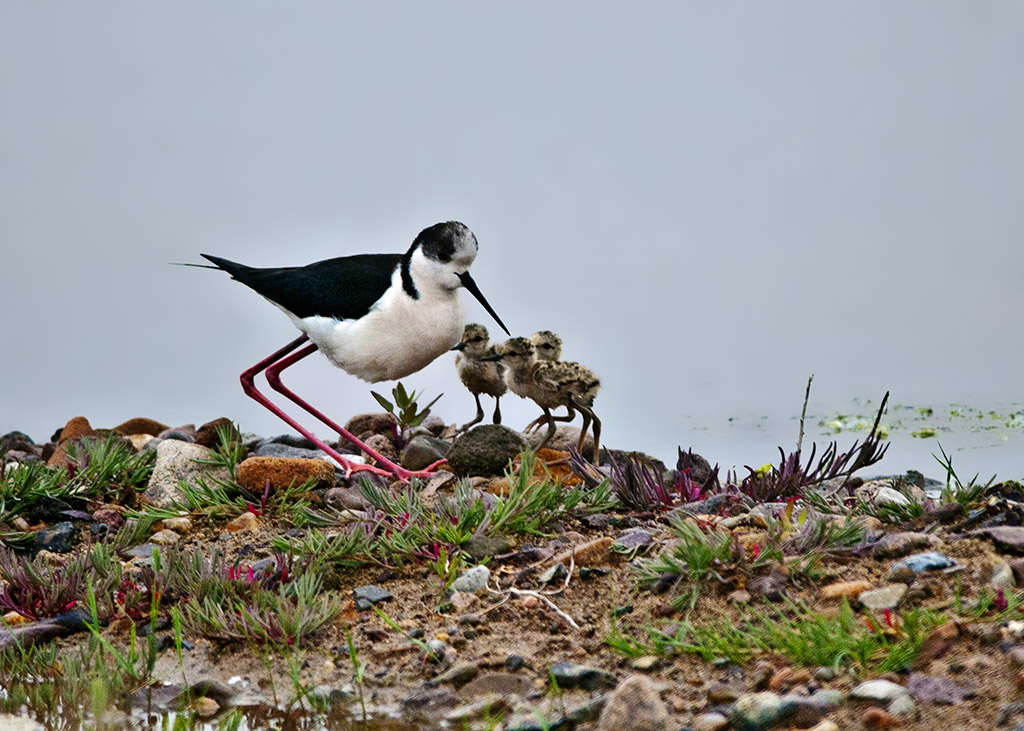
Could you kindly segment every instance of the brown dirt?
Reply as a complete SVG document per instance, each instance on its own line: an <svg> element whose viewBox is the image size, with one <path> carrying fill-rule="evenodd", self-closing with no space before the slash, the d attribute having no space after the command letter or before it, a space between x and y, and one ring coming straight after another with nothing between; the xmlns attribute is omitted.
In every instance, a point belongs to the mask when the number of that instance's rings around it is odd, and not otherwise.
<svg viewBox="0 0 1024 731"><path fill-rule="evenodd" d="M631 562L619 559L610 563L611 574L585 581L576 573L563 593L548 598L580 625L578 631L541 601L483 594L467 612L485 616L476 636L468 640L461 629L452 633L462 611L437 612L443 587L432 570L411 563L394 571L378 568L339 571L336 588L346 591L365 584L381 584L395 599L379 606L403 627L423 629L423 640L444 639L456 647L458 663L473 662L485 672L503 672L509 655L522 657L526 665L514 673L533 689L529 696L540 705L549 686L546 668L555 662L571 661L616 673L620 679L631 673L630 660L613 652L606 644L612 610L632 604L633 610L618 620L619 628L632 636L645 637L644 626L683 619L665 596L639 589ZM388 708L443 670L424 661L417 646L391 628L372 611L358 615L350 611L304 649L300 680L308 686L342 687L353 679L344 636L350 625L360 661L367 665L366 689L375 706ZM925 670L976 686L976 696L954 707L918 703L919 718L903 721L902 729L933 729L939 721L948 729L992 729L998 709L1019 697L1018 670L1000 650L964 630L945 654ZM185 679L241 677L249 690L272 700L275 692L287 696L291 690L289 659L272 652L264 653L242 644L230 645L189 637L195 644L181 668L173 651L165 652L157 665L157 675L173 682ZM707 701L707 689L716 683L727 683L742 692L753 692L757 663L766 660L780 668L788 664L783 658L760 656L742 666L715 667L690 654L664 658L647 674L664 685L662 695L678 727L686 727L713 704ZM891 561L846 558L825 561L821 581L789 588L790 596L821 612L836 612L838 602L819 599L818 588L826 583L864 579L880 586ZM270 538L289 526L265 527L258 532L233 535L222 541L223 519L200 524L180 545L196 544L205 551L224 550L229 557L244 552L243 566L271 553ZM1001 558L987 541L968 539L948 542L940 549L966 567L960 577L963 598L978 596L990 566ZM690 620L704 622L725 618L738 623L744 612L724 599L742 581L712 582L706 584ZM915 581L915 604L942 610L952 605L956 578L948 574ZM842 729L859 729L865 705L851 701L829 716ZM620 531L591 532L574 520L551 530L553 535L577 532L579 544ZM848 692L861 679L842 674L820 685ZM652 520L645 526L661 540L669 538L664 525ZM520 568L492 564L492 570L505 579ZM587 692L566 692L567 702L584 699ZM526 578L517 586L536 589L535 582ZM435 728L426 719L412 728ZM906 676L890 675L895 682L906 683ZM595 728L597 723L585 723L579 729ZM544 565L529 574L535 579ZM550 539L530 539L538 545Z"/></svg>

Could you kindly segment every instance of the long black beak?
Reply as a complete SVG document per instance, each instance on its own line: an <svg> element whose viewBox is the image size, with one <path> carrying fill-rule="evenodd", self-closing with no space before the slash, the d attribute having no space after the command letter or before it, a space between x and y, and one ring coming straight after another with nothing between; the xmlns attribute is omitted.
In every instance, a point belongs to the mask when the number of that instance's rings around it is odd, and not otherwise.
<svg viewBox="0 0 1024 731"><path fill-rule="evenodd" d="M501 327L507 335L511 336L510 332L484 297L468 271L457 275L460 279L463 285L483 306L492 317Z"/></svg>
<svg viewBox="0 0 1024 731"><path fill-rule="evenodd" d="M484 362L499 361L503 359L503 356L500 354L493 354L491 355L482 357L477 360L480 362Z"/></svg>

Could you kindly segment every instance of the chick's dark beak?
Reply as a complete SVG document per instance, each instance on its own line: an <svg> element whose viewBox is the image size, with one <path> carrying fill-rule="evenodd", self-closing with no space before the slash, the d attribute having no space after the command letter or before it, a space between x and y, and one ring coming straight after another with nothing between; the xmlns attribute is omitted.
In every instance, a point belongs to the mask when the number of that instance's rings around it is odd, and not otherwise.
<svg viewBox="0 0 1024 731"><path fill-rule="evenodd" d="M466 343L460 342L450 349L450 351L464 351L466 347Z"/></svg>
<svg viewBox="0 0 1024 731"><path fill-rule="evenodd" d="M491 355L485 356L478 359L479 362L483 362L498 361L502 360L503 356L497 353Z"/></svg>
<svg viewBox="0 0 1024 731"><path fill-rule="evenodd" d="M499 325L506 334L511 335L507 328L487 301L474 281L468 271L457 275L460 279L463 285L481 304L485 309Z"/></svg>

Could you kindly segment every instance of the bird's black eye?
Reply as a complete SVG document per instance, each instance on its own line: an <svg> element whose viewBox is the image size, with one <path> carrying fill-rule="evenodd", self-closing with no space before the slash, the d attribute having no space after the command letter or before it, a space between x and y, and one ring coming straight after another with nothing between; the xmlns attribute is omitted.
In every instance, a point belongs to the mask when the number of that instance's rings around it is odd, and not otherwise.
<svg viewBox="0 0 1024 731"><path fill-rule="evenodd" d="M542 348L548 350L552 349L554 347L550 344L546 344L546 343L541 345Z"/></svg>
<svg viewBox="0 0 1024 731"><path fill-rule="evenodd" d="M437 260L442 263L450 263L452 256L446 252L439 252L437 255Z"/></svg>

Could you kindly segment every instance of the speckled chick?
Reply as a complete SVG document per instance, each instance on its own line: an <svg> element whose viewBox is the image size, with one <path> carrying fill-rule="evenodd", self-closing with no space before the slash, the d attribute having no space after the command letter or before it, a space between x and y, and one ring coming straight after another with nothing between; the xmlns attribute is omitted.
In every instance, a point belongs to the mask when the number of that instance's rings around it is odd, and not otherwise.
<svg viewBox="0 0 1024 731"><path fill-rule="evenodd" d="M461 381L473 395L476 403L477 411L475 418L459 429L466 430L483 420L484 413L480 400L481 393L495 398L495 409L492 419L495 424L501 424L500 397L507 392L505 377L505 366L499 361L483 361L479 359L494 354L494 348L488 344L489 336L487 329L481 325L472 323L466 325L460 342L452 349L457 351L455 365Z"/></svg>
<svg viewBox="0 0 1024 731"><path fill-rule="evenodd" d="M562 352L562 339L552 331L546 330L535 332L530 338L530 342L534 345L537 359L541 361L560 361Z"/></svg>
<svg viewBox="0 0 1024 731"><path fill-rule="evenodd" d="M595 446L594 457L596 463L599 452L600 421L594 413L592 407L601 383L593 372L578 363L572 362L538 360L534 344L527 338L514 338L496 347L494 357L499 358L506 366L506 380L510 391L521 397L531 399L542 408L548 427L547 435L537 449L543 448L555 433L555 419L549 411L562 405L568 409L568 417L559 417L557 421L572 421L577 409L584 415L578 447L581 451L588 427L593 421Z"/></svg>

